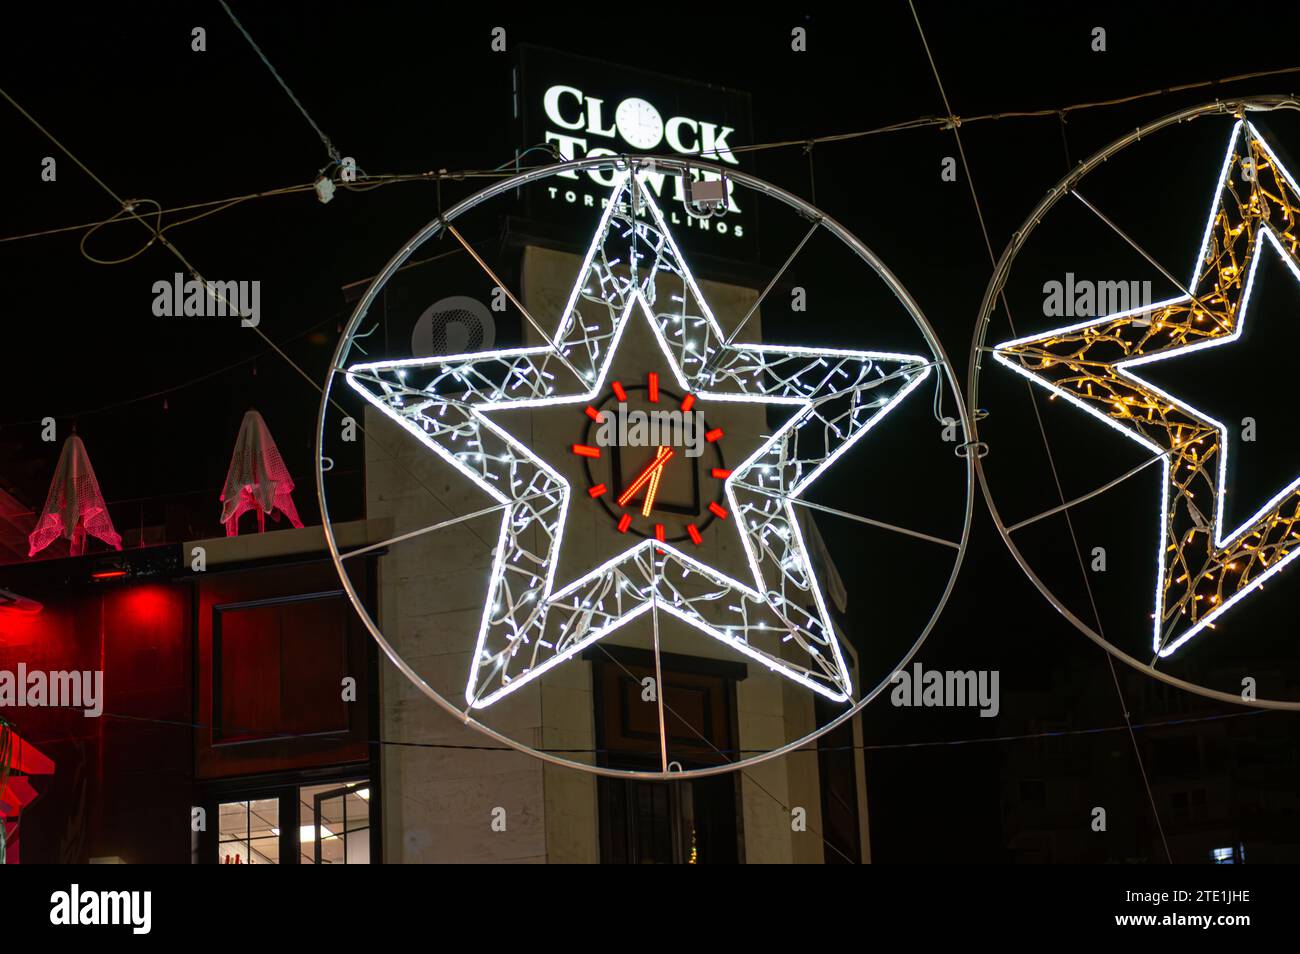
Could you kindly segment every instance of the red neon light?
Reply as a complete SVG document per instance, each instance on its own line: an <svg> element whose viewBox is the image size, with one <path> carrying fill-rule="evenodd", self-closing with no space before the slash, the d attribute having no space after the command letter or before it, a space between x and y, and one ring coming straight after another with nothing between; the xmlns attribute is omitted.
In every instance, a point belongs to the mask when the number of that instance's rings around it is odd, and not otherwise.
<svg viewBox="0 0 1300 954"><path fill-rule="evenodd" d="M649 482L653 482L652 486L657 489L657 479L667 461L675 454L674 450L670 447L665 446L660 448L654 458L618 499L619 505L625 505L644 486ZM648 499L652 500L655 491L651 490L647 495Z"/></svg>
<svg viewBox="0 0 1300 954"><path fill-rule="evenodd" d="M590 405L585 408L586 415L592 420L597 423L603 423L603 414Z"/></svg>
<svg viewBox="0 0 1300 954"><path fill-rule="evenodd" d="M653 474L647 487L642 509L642 515L648 517L651 513L658 489L663 471L661 465Z"/></svg>
<svg viewBox="0 0 1300 954"><path fill-rule="evenodd" d="M34 616L42 612L43 604L37 601L5 589L0 589L0 614L20 616Z"/></svg>
<svg viewBox="0 0 1300 954"><path fill-rule="evenodd" d="M709 510L720 519L726 519L728 512L715 501L709 504Z"/></svg>
<svg viewBox="0 0 1300 954"><path fill-rule="evenodd" d="M684 412L689 412L693 407L696 402L696 397L692 394L687 394L683 399L681 403L681 410Z"/></svg>
<svg viewBox="0 0 1300 954"><path fill-rule="evenodd" d="M577 455L589 458L599 458L601 455L599 448L581 444L574 444L572 447L572 452Z"/></svg>
<svg viewBox="0 0 1300 954"><path fill-rule="evenodd" d="M706 441L711 443L715 442L725 435L722 428L715 428L705 433L705 437Z"/></svg>
<svg viewBox="0 0 1300 954"><path fill-rule="evenodd" d="M624 388L619 381L615 380L611 386L615 395L620 402L625 402L627 399L627 394Z"/></svg>
<svg viewBox="0 0 1300 954"><path fill-rule="evenodd" d="M631 522L631 515L624 513L617 524L617 528L622 534L627 532Z"/></svg>
<svg viewBox="0 0 1300 954"><path fill-rule="evenodd" d="M687 524L687 531L693 543L698 546L702 543L702 536L698 528L693 524Z"/></svg>
<svg viewBox="0 0 1300 954"><path fill-rule="evenodd" d="M655 536L658 541L663 542L666 536L663 524L655 524Z"/></svg>
<svg viewBox="0 0 1300 954"><path fill-rule="evenodd" d="M731 476L732 471L728 469L718 468L711 468L711 477L724 480Z"/></svg>
<svg viewBox="0 0 1300 954"><path fill-rule="evenodd" d="M607 492L607 487L605 483L600 483L589 488L588 493L591 498L596 498L601 496Z"/></svg>
<svg viewBox="0 0 1300 954"><path fill-rule="evenodd" d="M648 385L648 393L649 401L653 403L657 403L659 399L659 381L658 374L654 372L650 372L647 377Z"/></svg>
<svg viewBox="0 0 1300 954"><path fill-rule="evenodd" d="M120 578L126 576L128 571L120 569L114 570L98 571L91 574L91 578L96 580Z"/></svg>

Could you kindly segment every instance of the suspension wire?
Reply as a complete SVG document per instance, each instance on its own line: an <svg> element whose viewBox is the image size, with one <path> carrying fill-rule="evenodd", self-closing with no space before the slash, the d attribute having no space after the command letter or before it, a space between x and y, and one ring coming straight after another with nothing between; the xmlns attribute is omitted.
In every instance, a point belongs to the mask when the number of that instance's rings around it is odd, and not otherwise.
<svg viewBox="0 0 1300 954"><path fill-rule="evenodd" d="M881 751L1034 741L1046 739L1129 732L1129 724L1110 725L993 736L922 740L913 742L848 744L830 746L814 745L792 750L790 754L811 753L819 751ZM1239 709L1234 711L1132 724L1132 728L1145 731L1212 723L1279 713L1284 710L1260 709ZM362 740L366 745L474 751L519 752L510 746L397 740L373 738ZM213 729L212 724L104 711L102 717L151 724L201 730ZM303 738L318 738L318 734L311 732L278 732L267 728L226 727L229 731L270 736L287 741ZM606 748L539 748L546 753L599 755L617 751ZM714 751L722 756L758 753L766 750L722 749L713 746ZM81 712L84 707L50 705L45 708ZM614 657L609 655L610 660L635 681L635 676ZM682 719L672 708L667 711Z"/></svg>
<svg viewBox="0 0 1300 954"><path fill-rule="evenodd" d="M923 117L858 131L729 147L731 153L747 153L799 146L809 150L815 144L844 142L873 135L927 128L945 129L981 121L1056 116L1064 128L1066 116L1073 111L1127 104L1142 99L1196 89L1300 72L1300 67L1288 67L1178 85L1107 100L1074 104L1058 108L1023 111L1004 111L973 116ZM348 186L354 191L366 191L385 184L410 181L432 181L440 179L491 178L513 175L512 160L490 170L439 171L419 174L360 176L362 181ZM262 192L170 208L162 211L168 213L286 194L315 191L314 181ZM0 237L0 243L47 236L125 221L116 215L109 219L9 236ZM551 151L542 146L533 146L520 152L519 159L534 151ZM683 155L704 156L704 150L696 150ZM1067 166L1069 162L1069 151L1066 143Z"/></svg>
<svg viewBox="0 0 1300 954"><path fill-rule="evenodd" d="M353 191L371 191L382 186L412 182L464 181L474 179L500 179L512 176L513 172L473 169L451 171L443 169L418 173L359 175L357 183L352 183ZM250 200L316 192L315 181L159 209L161 215L206 208L210 211L173 223L169 223L164 230L192 222ZM94 230L100 227L129 221L119 212L110 217L76 224L0 237L0 244L86 230ZM142 202L158 205L155 200L142 198L128 200L134 205Z"/></svg>
<svg viewBox="0 0 1300 954"><path fill-rule="evenodd" d="M342 157L338 149L311 116L271 62L235 15L225 0L217 0L229 17L279 84L289 98L319 137L329 156L332 164L341 165Z"/></svg>
<svg viewBox="0 0 1300 954"><path fill-rule="evenodd" d="M152 233L160 244L175 256L196 280L202 284L210 296L219 299L233 315L238 313L221 291L205 280L174 243L159 232L90 169L57 138L16 101L4 88L0 87L0 96L5 99L124 209L132 217ZM402 461L399 455L393 453L374 435L367 431L363 424L356 422L357 430L375 443L377 448L390 454L389 460L398 465L413 480L429 494L431 498L446 509L451 510L437 493ZM324 395L324 388L317 382L256 324L250 328L316 391ZM486 546L492 545L468 523L465 528ZM348 410L331 396L328 401L335 409L346 415Z"/></svg>
<svg viewBox="0 0 1300 954"><path fill-rule="evenodd" d="M1059 124L1064 155L1066 171L1069 172L1072 167L1072 163L1067 131L1066 124L1066 116L1063 110L1058 113Z"/></svg>
<svg viewBox="0 0 1300 954"><path fill-rule="evenodd" d="M145 394L108 404L103 404L73 412L51 415L57 418L83 418L149 400L167 396L228 373L238 368L256 361L270 353L271 349L267 349L177 384ZM286 345L310 334L335 319L324 319L281 341L281 345ZM42 417L4 423L0 425L2 429L37 423L44 419L44 414Z"/></svg>
<svg viewBox="0 0 1300 954"><path fill-rule="evenodd" d="M991 242L960 135L960 122L953 112L913 0L907 0L946 111L952 121L951 126L988 255L992 264L996 266L997 256ZM1172 855L1146 769L1136 734L1132 729L1131 715L1120 682L1112 654L1103 648L1125 722L1129 727L1130 739L1151 809L1168 863L1173 864ZM1104 634L1099 610L1086 569L1078 539L1069 510L1063 512L1073 542L1081 573L1098 628L1098 632ZM1030 383L1026 382L1060 500L1065 504L1065 495L1038 405ZM1011 323L1010 308L1003 291L999 291L1003 306Z"/></svg>
<svg viewBox="0 0 1300 954"><path fill-rule="evenodd" d="M951 114L946 117L927 117L856 132L826 135L810 138L786 140L732 147L732 152L750 152L798 145L803 146L810 163L810 184L815 199L815 181L812 164L812 149L815 144L848 141L855 138L887 132L938 126L955 130L963 124L986 120L1056 116L1060 122L1063 146L1067 168L1070 163L1070 154L1065 124L1067 114L1074 111L1125 104L1146 98L1253 79L1300 72L1300 66L1238 74L1232 76L1177 85L1106 100L1079 103L1057 108L1022 111L1003 111L966 117ZM556 152L551 145L537 145L524 150L517 157L488 170L464 170L453 172L444 169L425 173L364 176L367 187L414 181L433 181L439 184L442 179L499 178L508 167L519 168L518 159L534 151L545 151L555 156ZM158 216L175 212L206 208L211 211L152 231L164 232L178 225L190 222L247 200L314 191L314 183L310 182L253 193L166 208L158 207L154 214ZM0 243L47 236L86 229L93 231L102 226L128 221L122 214L131 212L129 208L105 219L0 238ZM1080 195L1075 193L1076 197L1087 206L1181 288L1186 289L1142 249ZM272 72L300 108L300 104L279 75L237 20L223 0L219 0ZM442 253L431 258L408 264L409 267L438 259L452 253ZM153 199L137 199L125 204L133 206L145 202L158 206ZM35 124L34 119L17 105L6 93L5 98ZM345 288L368 282L373 276L350 283ZM307 117L324 141L328 141L317 125ZM115 260L114 264L128 260L133 257ZM82 169L89 174L89 170L78 162ZM36 124L48 136L48 132ZM95 179L103 188L103 183ZM142 400L154 395L146 395Z"/></svg>
<svg viewBox="0 0 1300 954"><path fill-rule="evenodd" d="M1064 117L1070 113L1090 109L1123 105L1149 98L1257 79L1300 73L1300 66L1246 73L1215 79L1190 82L1110 99L1073 104L1062 107L1014 111L1003 111L964 117L952 114L941 117L927 116L860 131L784 140L730 147L730 153L746 153L778 148L801 147L807 149L816 144L843 142L879 134L925 128L948 129L977 122L1022 118ZM700 149L687 154L705 157L716 157L717 153Z"/></svg>
<svg viewBox="0 0 1300 954"><path fill-rule="evenodd" d="M806 145L804 150L808 160L810 197L811 205L817 206L816 191L815 164L814 159L814 141L809 141Z"/></svg>

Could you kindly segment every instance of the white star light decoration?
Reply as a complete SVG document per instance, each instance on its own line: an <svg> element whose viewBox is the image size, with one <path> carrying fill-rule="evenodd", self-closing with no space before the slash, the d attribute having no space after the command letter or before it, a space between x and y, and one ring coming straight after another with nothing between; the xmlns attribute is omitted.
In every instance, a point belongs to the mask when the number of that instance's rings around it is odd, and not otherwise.
<svg viewBox="0 0 1300 954"><path fill-rule="evenodd" d="M620 171L555 332L547 344L487 352L357 364L348 369L348 382L367 400L473 481L504 508L465 698L471 708L485 708L655 607L796 682L836 701L849 700L853 687L791 504L834 462L928 377L931 361L907 354L727 343L640 173ZM746 580L734 579L669 543L644 539L572 582L555 578L572 494L569 482L489 417L493 411L565 404L584 405L600 394L623 332L635 312L647 320L682 390L703 400L767 403L793 409L792 417L727 477L725 490L751 570Z"/></svg>
<svg viewBox="0 0 1300 954"><path fill-rule="evenodd" d="M1225 532L1223 502L1226 491L1228 435L1225 425L1143 379L1134 368L1238 340L1243 331L1256 270L1266 247L1275 251L1300 283L1300 259L1297 254L1300 188L1251 123L1240 119L1233 128L1189 289L1193 294L997 345L994 354L997 361L1075 404L1162 457L1161 529L1157 550L1153 650L1168 657L1300 554L1300 477L1296 478L1238 527ZM1208 491L1213 511L1212 526L1194 500L1196 490Z"/></svg>

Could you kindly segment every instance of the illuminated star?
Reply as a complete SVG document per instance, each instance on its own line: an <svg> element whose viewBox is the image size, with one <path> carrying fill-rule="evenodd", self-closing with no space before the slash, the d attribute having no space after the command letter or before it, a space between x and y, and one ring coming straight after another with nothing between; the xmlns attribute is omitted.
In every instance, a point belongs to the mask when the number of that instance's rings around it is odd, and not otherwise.
<svg viewBox="0 0 1300 954"><path fill-rule="evenodd" d="M1233 129L1187 294L1151 305L997 345L995 359L1116 428L1162 458L1163 472L1153 627L1153 651L1167 657L1300 554L1300 476L1238 527L1226 529L1223 515L1229 441L1225 425L1143 379L1136 368L1238 340L1243 330L1260 255L1277 253L1300 283L1297 243L1300 188L1251 123L1240 119Z"/></svg>
<svg viewBox="0 0 1300 954"><path fill-rule="evenodd" d="M807 688L840 702L851 698L851 680L791 502L929 375L931 361L912 355L727 342L646 184L648 173L620 171L554 333L545 344L496 351L359 364L349 367L348 382L364 397L490 495L504 510L464 699L471 708L487 707L640 615L657 608ZM792 411L790 418L726 479L726 496L752 572L741 581L663 541L641 540L572 582L555 579L572 492L568 480L491 418L492 411L590 402L601 392L627 323L634 318L647 321L681 389L704 400L780 405Z"/></svg>

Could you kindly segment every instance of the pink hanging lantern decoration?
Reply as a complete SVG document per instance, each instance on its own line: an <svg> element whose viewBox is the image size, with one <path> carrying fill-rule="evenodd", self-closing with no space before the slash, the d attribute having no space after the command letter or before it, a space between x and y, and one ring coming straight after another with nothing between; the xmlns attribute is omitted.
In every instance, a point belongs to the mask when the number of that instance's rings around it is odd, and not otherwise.
<svg viewBox="0 0 1300 954"><path fill-rule="evenodd" d="M74 433L64 442L43 510L35 528L29 536L30 558L61 537L70 541L71 556L80 556L86 552L87 535L95 537L117 550L122 550L121 538L114 528L83 441Z"/></svg>
<svg viewBox="0 0 1300 954"><path fill-rule="evenodd" d="M241 422L221 499L222 503L221 521L225 524L227 536L237 536L239 516L250 510L256 511L259 533L265 531L265 517L269 513L275 521L283 514L296 529L303 526L291 496L295 484L287 469L265 422L257 411L249 409Z"/></svg>

